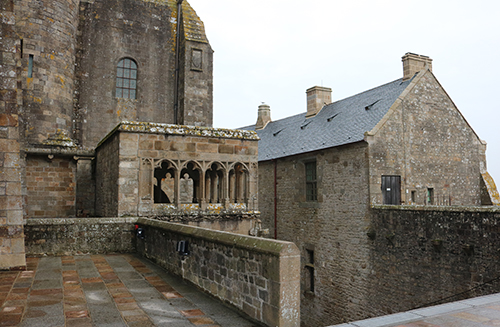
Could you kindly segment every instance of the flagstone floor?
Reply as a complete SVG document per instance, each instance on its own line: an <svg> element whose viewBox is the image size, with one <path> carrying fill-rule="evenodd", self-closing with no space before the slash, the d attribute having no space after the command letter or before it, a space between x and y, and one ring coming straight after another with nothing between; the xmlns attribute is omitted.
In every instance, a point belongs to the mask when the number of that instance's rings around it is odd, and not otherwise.
<svg viewBox="0 0 500 327"><path fill-rule="evenodd" d="M163 269L140 257L124 254L126 255L90 255L57 257L27 258L27 271L18 271L0 272L0 326L35 326L39 327L58 326L84 327L91 326L157 326L180 327L191 326L218 327L257 327L256 323L247 320L221 303L178 278L170 275Z"/></svg>
<svg viewBox="0 0 500 327"><path fill-rule="evenodd" d="M496 294L488 295L450 303L403 312L391 315L383 316L329 327L477 327L500 326L500 293Z"/></svg>

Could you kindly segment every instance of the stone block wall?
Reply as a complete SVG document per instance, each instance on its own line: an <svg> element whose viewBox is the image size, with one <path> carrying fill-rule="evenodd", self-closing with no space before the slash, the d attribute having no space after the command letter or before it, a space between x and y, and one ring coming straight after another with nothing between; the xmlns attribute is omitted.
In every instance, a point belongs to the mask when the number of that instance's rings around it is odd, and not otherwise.
<svg viewBox="0 0 500 327"><path fill-rule="evenodd" d="M364 316L365 295L369 290L368 277L370 273L368 241L366 235L369 226L368 213L369 209L367 145L363 142L346 146L268 161L259 161L259 202L263 227L272 229L270 235L274 235L274 167L276 163L277 217L277 238L295 243L299 248L302 258L300 270L301 276L301 318L304 326L323 326L342 322L346 319L358 319ZM318 201L306 201L306 180L305 163L316 161L317 187ZM311 272L314 285L311 290Z"/></svg>
<svg viewBox="0 0 500 327"><path fill-rule="evenodd" d="M0 152L0 270L21 268L26 266L23 226L23 202L21 177L22 175L23 163L20 157L20 145L18 141L18 116L13 114L0 113L0 148L3 152Z"/></svg>
<svg viewBox="0 0 500 327"><path fill-rule="evenodd" d="M370 290L367 294L368 304L364 308L371 316L409 310L418 307L456 301L466 298L500 292L500 254L499 250L500 238L500 209L493 207L486 208L475 207L374 206L371 210L371 223L369 240L371 273L369 277Z"/></svg>
<svg viewBox="0 0 500 327"><path fill-rule="evenodd" d="M16 30L19 37L23 39L21 85L23 92L23 114L26 139L30 144L50 143L62 137L66 138L72 136L73 113L75 52L78 20L79 0L68 1L64 0L44 1L25 0L15 1L14 11L17 19Z"/></svg>
<svg viewBox="0 0 500 327"><path fill-rule="evenodd" d="M95 216L95 186L96 182L95 171L95 157L76 157L77 164L76 175L76 213L77 217L90 217Z"/></svg>
<svg viewBox="0 0 500 327"><path fill-rule="evenodd" d="M300 254L296 246L292 243L239 235L189 226L169 223L140 217L138 223L145 231L145 238L137 241L137 248L139 253L161 265L171 272L180 276L220 299L234 306L252 318L269 326L291 326L298 327L300 323L299 269L300 261ZM184 257L176 251L177 241L187 241L189 254Z"/></svg>
<svg viewBox="0 0 500 327"><path fill-rule="evenodd" d="M26 254L32 256L56 255L54 256L85 254L114 253L131 253L135 252L135 244L134 225L137 219L135 218L62 218L40 219L28 219L25 226L26 244Z"/></svg>
<svg viewBox="0 0 500 327"><path fill-rule="evenodd" d="M32 155L28 154L26 158L26 175L25 179L26 189L26 218L33 218L75 217L76 213L76 163L72 157L62 157L50 155Z"/></svg>
<svg viewBox="0 0 500 327"><path fill-rule="evenodd" d="M182 44L182 49L183 57L181 63L180 107L179 105L180 113L179 122L184 125L201 126L212 126L213 120L213 82L212 78L213 64L213 50L208 42L194 42L186 39Z"/></svg>
<svg viewBox="0 0 500 327"><path fill-rule="evenodd" d="M81 144L88 147L95 147L100 140L121 121L141 121L188 125L211 126L213 113L212 50L206 37L202 22L188 2L184 0L183 7L184 21L181 38L182 47L180 57L179 96L178 121L174 116L176 83L175 76L175 47L177 28L177 1L96 0L98 1L83 1L80 5L79 33L76 71L77 79L76 131ZM132 59L137 65L137 94L135 99L116 97L117 63L124 58Z"/></svg>
<svg viewBox="0 0 500 327"><path fill-rule="evenodd" d="M96 196L95 211L97 216L106 217L118 216L118 184L117 186L119 175L119 155L120 149L119 138L117 134L114 134L103 142L100 146L96 156Z"/></svg>
<svg viewBox="0 0 500 327"><path fill-rule="evenodd" d="M431 72L424 69L416 76L408 87L394 104L384 118L366 138L369 144L370 168L370 199L372 204L382 204L381 175L394 175L401 176L401 200L403 204L470 205L481 205L481 174L486 171L485 151L487 146L478 137ZM431 201L428 200L427 189L432 189L433 195Z"/></svg>
<svg viewBox="0 0 500 327"><path fill-rule="evenodd" d="M20 149L21 145L20 140L18 106L22 102L17 89L17 84L19 76L19 70L21 43L14 30L16 21L14 13L14 0L1 1L0 8L3 17L0 21L0 33L2 41L0 43L0 166L0 270L7 269L22 269L26 267L23 226L23 204L21 176L24 165L21 159Z"/></svg>

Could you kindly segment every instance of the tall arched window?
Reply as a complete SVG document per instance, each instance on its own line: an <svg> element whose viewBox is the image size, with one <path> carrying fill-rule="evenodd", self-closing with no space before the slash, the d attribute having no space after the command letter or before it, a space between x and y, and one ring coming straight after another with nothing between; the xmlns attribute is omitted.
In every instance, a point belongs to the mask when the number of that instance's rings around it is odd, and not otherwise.
<svg viewBox="0 0 500 327"><path fill-rule="evenodd" d="M116 97L121 98L136 99L137 75L137 65L135 61L129 58L125 58L120 60L117 67L116 90Z"/></svg>

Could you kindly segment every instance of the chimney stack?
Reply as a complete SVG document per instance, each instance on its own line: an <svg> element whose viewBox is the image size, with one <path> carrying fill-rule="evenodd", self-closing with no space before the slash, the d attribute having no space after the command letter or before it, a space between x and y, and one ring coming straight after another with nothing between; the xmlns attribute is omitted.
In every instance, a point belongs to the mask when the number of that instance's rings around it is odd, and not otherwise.
<svg viewBox="0 0 500 327"><path fill-rule="evenodd" d="M424 69L429 69L432 73L432 59L427 56L420 55L408 52L402 57L403 67L403 81L405 81L412 78L415 74Z"/></svg>
<svg viewBox="0 0 500 327"><path fill-rule="evenodd" d="M306 118L313 117L322 109L324 105L332 102L331 97L332 89L330 88L319 86L315 86L306 90L307 100L307 109Z"/></svg>
<svg viewBox="0 0 500 327"><path fill-rule="evenodd" d="M266 104L263 102L258 108L258 118L255 126L256 130L259 130L265 128L268 123L271 122L270 106Z"/></svg>

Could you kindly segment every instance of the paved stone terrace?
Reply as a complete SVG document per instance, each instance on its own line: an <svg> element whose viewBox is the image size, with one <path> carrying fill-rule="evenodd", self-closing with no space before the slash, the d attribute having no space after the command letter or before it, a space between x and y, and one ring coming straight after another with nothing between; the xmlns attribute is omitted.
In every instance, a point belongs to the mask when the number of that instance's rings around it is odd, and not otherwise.
<svg viewBox="0 0 500 327"><path fill-rule="evenodd" d="M425 308L359 321L329 327L475 327L500 326L500 293L491 295L478 297L466 300Z"/></svg>
<svg viewBox="0 0 500 327"><path fill-rule="evenodd" d="M132 255L84 255L78 256L27 258L27 271L0 272L0 326L35 326L39 327L58 326L85 327L90 326L158 326L181 327L189 326L222 327L257 327L258 325L243 318L236 312L179 279L170 275L163 269L142 258Z"/></svg>

